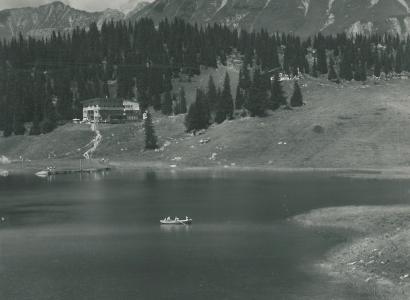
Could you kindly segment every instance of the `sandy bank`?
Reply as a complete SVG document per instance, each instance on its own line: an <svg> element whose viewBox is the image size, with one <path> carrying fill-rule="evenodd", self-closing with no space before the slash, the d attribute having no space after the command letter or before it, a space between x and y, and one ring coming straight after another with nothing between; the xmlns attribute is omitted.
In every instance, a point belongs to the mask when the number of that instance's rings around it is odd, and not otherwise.
<svg viewBox="0 0 410 300"><path fill-rule="evenodd" d="M348 242L330 251L323 261L316 264L320 270L334 276L339 280L346 281L355 286L374 293L376 299L410 299L410 263L409 259L410 247L410 206L390 206L388 207L348 207L330 208L315 210L306 214L294 217L292 221L305 226L315 228L321 231L336 229L342 229L348 234Z"/></svg>

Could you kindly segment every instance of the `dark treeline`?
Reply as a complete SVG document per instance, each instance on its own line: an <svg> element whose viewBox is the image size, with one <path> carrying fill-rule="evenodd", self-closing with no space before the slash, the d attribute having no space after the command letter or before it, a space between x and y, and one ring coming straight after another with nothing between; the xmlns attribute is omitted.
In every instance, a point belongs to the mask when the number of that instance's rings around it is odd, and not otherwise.
<svg viewBox="0 0 410 300"><path fill-rule="evenodd" d="M241 73L237 96L233 101L229 88L229 76L225 80L224 86L221 91L211 81L207 91L198 91L196 104L190 108L192 114L209 114L212 121L219 123L232 118L235 109L246 109L252 117L264 115L266 109L275 109L287 103L276 74L273 84L270 79L272 75L281 72L289 75L303 73L318 76L325 73L331 81L350 80L364 81L369 76L410 71L410 39L403 40L396 36L380 35L348 37L345 33L334 36L317 36L304 40L289 34L269 34L265 31L249 33L243 30L233 30L221 25L201 27L176 19L172 21L165 20L156 26L151 19L143 19L135 23L113 22L104 23L100 29L95 23L87 30L78 28L69 34L53 33L49 38L41 40L21 37L0 43L0 128L5 136L25 134L25 122L32 122L30 134L46 133L53 130L60 121L81 118L81 101L89 98L102 97L137 98L143 111L150 105L166 114L186 112L186 102L184 90L172 91L172 79L184 74L190 76L200 74L200 66L216 67L218 63L226 64L227 58L234 50L242 55L244 64Z"/></svg>

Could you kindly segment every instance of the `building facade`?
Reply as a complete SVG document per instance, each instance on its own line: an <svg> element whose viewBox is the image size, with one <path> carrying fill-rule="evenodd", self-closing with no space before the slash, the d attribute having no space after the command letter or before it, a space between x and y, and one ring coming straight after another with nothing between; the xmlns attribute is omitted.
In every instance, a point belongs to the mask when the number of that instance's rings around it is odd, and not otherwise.
<svg viewBox="0 0 410 300"><path fill-rule="evenodd" d="M125 115L126 119L130 121L135 121L139 119L140 117L140 107L138 101L124 100L123 103Z"/></svg>
<svg viewBox="0 0 410 300"><path fill-rule="evenodd" d="M107 98L94 98L82 102L83 106L83 121L93 122L114 123L125 122L123 121L129 120L133 121L138 120L139 112L139 103L132 101Z"/></svg>
<svg viewBox="0 0 410 300"><path fill-rule="evenodd" d="M105 98L94 98L82 102L83 106L83 121L96 122L106 122L110 123L124 121L124 108L123 104L121 100Z"/></svg>

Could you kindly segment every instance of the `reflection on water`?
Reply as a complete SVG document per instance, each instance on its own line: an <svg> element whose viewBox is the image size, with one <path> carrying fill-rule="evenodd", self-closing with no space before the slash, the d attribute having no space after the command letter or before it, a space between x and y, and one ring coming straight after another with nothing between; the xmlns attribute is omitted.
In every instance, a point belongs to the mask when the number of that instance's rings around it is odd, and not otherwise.
<svg viewBox="0 0 410 300"><path fill-rule="evenodd" d="M186 298L199 300L206 299L372 299L372 295L357 291L314 271L312 265L324 256L329 249L346 239L342 234L323 234L298 227L285 220L289 217L319 207L345 205L372 205L409 203L409 181L354 180L330 177L326 174L289 174L214 172L174 172L113 172L50 177L46 179L29 176L0 178L0 215L6 219L0 226L0 299L96 299L100 300L125 299L157 300ZM159 221L162 216L186 216L193 217L193 225L160 225Z"/></svg>
<svg viewBox="0 0 410 300"><path fill-rule="evenodd" d="M192 227L191 226L193 225L160 225L161 232L190 232Z"/></svg>

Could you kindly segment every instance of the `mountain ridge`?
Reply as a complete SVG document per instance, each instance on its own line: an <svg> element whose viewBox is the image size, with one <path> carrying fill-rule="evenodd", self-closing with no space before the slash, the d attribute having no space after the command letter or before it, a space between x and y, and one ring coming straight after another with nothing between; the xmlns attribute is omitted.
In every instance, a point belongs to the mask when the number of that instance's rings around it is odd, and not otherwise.
<svg viewBox="0 0 410 300"><path fill-rule="evenodd" d="M95 12L91 12L74 8L60 1L54 1L54 2L36 7L24 7L7 9L0 11L0 39L9 39L18 36L20 32L24 36L31 36L37 38L41 38L50 35L53 31L68 32L77 27L88 28L90 24L95 22L99 27L106 21L113 20L115 21L126 20L126 14L120 10L108 8L102 11ZM134 13L149 3L145 1L138 1L131 11Z"/></svg>
<svg viewBox="0 0 410 300"><path fill-rule="evenodd" d="M145 17L151 17L157 22L166 17L170 18L179 17L192 22L196 22L200 24L221 23L231 27L257 30L264 28L271 32L282 31L295 33L302 36L307 36L320 32L331 34L342 32L357 33L378 32L389 32L404 35L410 33L410 0L282 0L201 0L191 1L169 0L156 0L132 16L133 20Z"/></svg>
<svg viewBox="0 0 410 300"><path fill-rule="evenodd" d="M153 2L147 1L129 2L124 12L113 9L96 12L90 12L73 8L60 1L54 2L36 7L29 7L10 9L0 11L0 38L8 39L12 37L17 37L20 32L25 36L41 37L48 36L53 31L68 32L77 26L87 28L93 21L100 27L104 21L111 20L117 21L122 20L136 21L144 17L152 18L157 23L165 18L171 19L176 17L203 25L218 23L234 28L250 30L259 30L263 28L271 32L290 32L305 37L320 32L326 34L332 34L346 32L350 34L384 32L395 34L403 37L410 34L410 0L251 0L157 0Z"/></svg>

